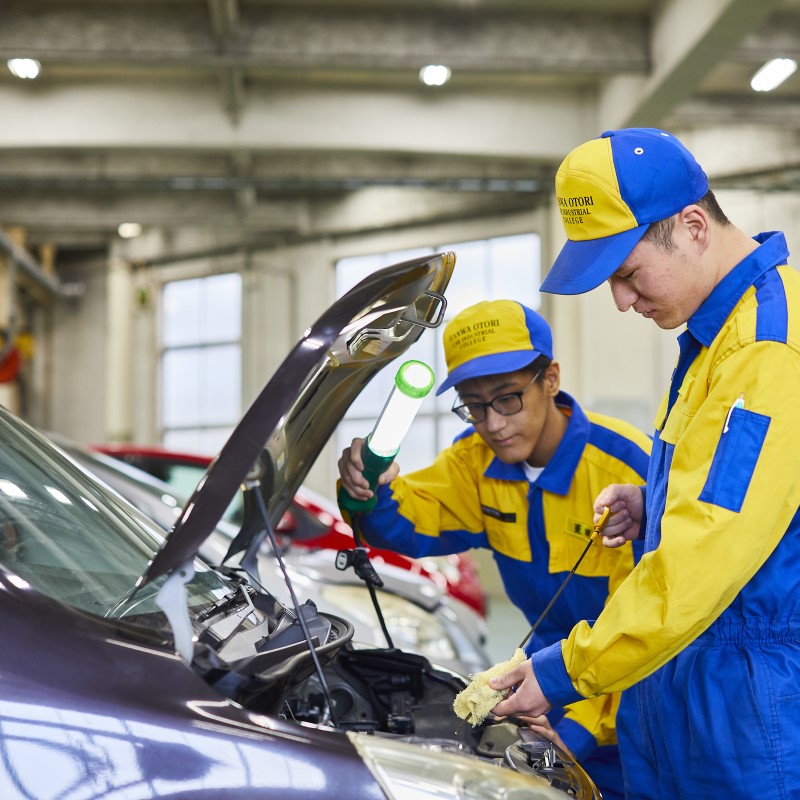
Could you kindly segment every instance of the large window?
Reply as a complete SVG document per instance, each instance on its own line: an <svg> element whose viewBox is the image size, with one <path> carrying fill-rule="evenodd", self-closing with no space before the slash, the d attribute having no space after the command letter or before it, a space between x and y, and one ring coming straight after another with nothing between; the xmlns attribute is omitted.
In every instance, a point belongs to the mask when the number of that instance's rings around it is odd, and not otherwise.
<svg viewBox="0 0 800 800"><path fill-rule="evenodd" d="M201 278L169 282L163 287L162 310L161 407L162 443L168 448L214 455L222 446L241 415L241 327L242 283L240 274L230 273Z"/></svg>
<svg viewBox="0 0 800 800"><path fill-rule="evenodd" d="M533 308L539 307L540 261L540 238L533 233L484 240L447 244L435 248L417 249L342 259L336 265L337 291L338 297L373 271L388 265L435 252L452 251L456 253L456 266L446 294L448 302L446 321L468 306L484 299L515 299ZM429 464L440 450L447 446L466 425L450 412L456 392L452 388L436 399L433 391L423 404L413 426L407 435L397 459L403 471L407 472ZM401 362L397 361L388 366L368 385L337 428L336 453L340 452L356 436L367 436L390 394L396 369ZM435 370L437 387L447 373L443 353L441 328L426 331L405 357L423 360Z"/></svg>

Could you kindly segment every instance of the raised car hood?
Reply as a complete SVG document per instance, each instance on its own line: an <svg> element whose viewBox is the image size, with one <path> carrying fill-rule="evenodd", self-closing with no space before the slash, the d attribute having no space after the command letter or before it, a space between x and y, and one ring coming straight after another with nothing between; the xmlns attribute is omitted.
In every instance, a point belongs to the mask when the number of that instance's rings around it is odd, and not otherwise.
<svg viewBox="0 0 800 800"><path fill-rule="evenodd" d="M353 401L377 372L408 349L428 327L438 327L444 315L444 292L456 263L454 253L444 253L403 262L373 273L336 302L308 329L251 405L204 476L163 545L139 582L143 585L191 560L219 521L246 477L260 474L261 490L272 526L276 525L320 452ZM243 530L232 545L232 552L245 551L253 534Z"/></svg>

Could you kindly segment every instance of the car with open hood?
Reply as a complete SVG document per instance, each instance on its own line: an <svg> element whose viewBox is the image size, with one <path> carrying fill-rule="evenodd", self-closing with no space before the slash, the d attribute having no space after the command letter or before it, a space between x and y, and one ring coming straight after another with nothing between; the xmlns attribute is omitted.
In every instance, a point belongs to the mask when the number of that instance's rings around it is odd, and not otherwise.
<svg viewBox="0 0 800 800"><path fill-rule="evenodd" d="M290 584L291 605L283 605L260 578L258 554L347 406L375 374L442 318L445 290L455 259L446 253L405 262L373 273L334 304L305 333L246 412L168 534L19 419L0 408L0 672L0 797L72 800L95 797L227 800L326 798L335 795L391 800L408 797L461 799L597 797L596 789L577 763L512 720L489 720L476 728L461 724L452 711L453 698L466 684L465 677L397 648L355 647L351 622L302 601ZM198 555L242 482L259 514L233 538L220 567L212 567Z"/></svg>
<svg viewBox="0 0 800 800"><path fill-rule="evenodd" d="M285 513L274 530L285 568L306 602L310 601L323 610L347 618L354 626L354 642L382 647L389 644L409 652L420 654L440 665L463 674L478 673L491 665L484 645L488 634L485 619L470 606L451 596L436 581L388 561L371 550L372 564L383 585L375 590L375 599L389 636L388 642L365 585L353 569L340 569L335 566L338 552L330 549L298 546L298 540L331 539L330 504L305 489L293 498L291 513ZM72 441L56 433L48 432L47 436L71 458L109 486L167 531L171 530L188 499L167 483L128 463ZM259 578L284 605L292 603L273 544L268 539L263 542L258 554ZM242 527L222 519L200 548L200 555L208 564L217 565L226 557L229 546ZM340 548L355 548L353 536L342 533L336 536ZM250 512L258 512L249 504Z"/></svg>

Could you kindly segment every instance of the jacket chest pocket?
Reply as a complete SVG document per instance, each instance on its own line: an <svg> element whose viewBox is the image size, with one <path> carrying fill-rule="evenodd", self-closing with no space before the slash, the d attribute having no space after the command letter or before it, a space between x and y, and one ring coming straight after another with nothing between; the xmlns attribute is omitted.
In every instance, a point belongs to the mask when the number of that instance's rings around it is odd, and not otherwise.
<svg viewBox="0 0 800 800"><path fill-rule="evenodd" d="M714 452L710 469L699 499L737 513L741 511L760 454L764 444L770 423L770 417L738 407L732 407Z"/></svg>
<svg viewBox="0 0 800 800"><path fill-rule="evenodd" d="M599 541L587 549L593 528L592 518L579 521L567 516L563 529L547 533L550 547L549 568L550 573L570 572L579 560L581 562L575 574L595 577L608 576L613 569L620 554L616 549L605 548Z"/></svg>
<svg viewBox="0 0 800 800"><path fill-rule="evenodd" d="M531 551L528 539L527 524L527 515L514 511L501 510L496 504L482 503L481 507L488 541L491 548L506 556L519 560L531 561Z"/></svg>
<svg viewBox="0 0 800 800"><path fill-rule="evenodd" d="M660 431L659 438L666 443L675 445L679 440L693 419L696 409L692 401L692 392L695 382L695 377L687 374L680 388L675 402L665 421L667 402L666 396L663 401L655 425L656 429Z"/></svg>

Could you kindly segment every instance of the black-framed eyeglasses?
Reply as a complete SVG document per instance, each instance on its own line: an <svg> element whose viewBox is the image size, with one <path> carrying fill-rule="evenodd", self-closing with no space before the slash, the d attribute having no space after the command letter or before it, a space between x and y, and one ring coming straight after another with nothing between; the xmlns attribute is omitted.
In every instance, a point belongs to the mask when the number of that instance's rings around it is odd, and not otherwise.
<svg viewBox="0 0 800 800"><path fill-rule="evenodd" d="M538 378L541 374L541 369L526 386L521 390L500 395L487 402L470 402L452 406L452 411L458 415L463 421L473 424L480 423L486 419L487 411L489 407L502 416L510 416L520 412L523 407L523 395ZM456 398L456 404L460 398Z"/></svg>

